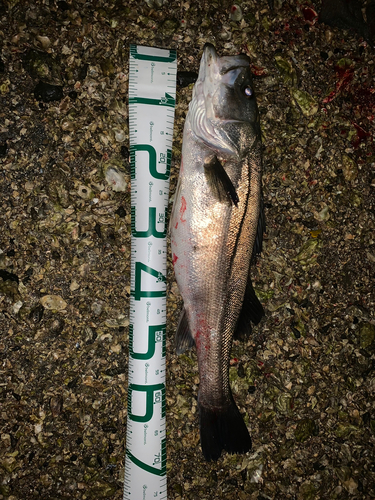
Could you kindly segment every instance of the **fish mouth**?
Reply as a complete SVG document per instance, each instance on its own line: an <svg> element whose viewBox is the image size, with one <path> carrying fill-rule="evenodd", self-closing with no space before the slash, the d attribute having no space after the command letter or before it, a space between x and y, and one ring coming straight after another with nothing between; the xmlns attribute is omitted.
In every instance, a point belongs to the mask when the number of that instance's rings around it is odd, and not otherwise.
<svg viewBox="0 0 375 500"><path fill-rule="evenodd" d="M217 65L218 57L215 47L211 43L207 43L204 45L203 54L201 60L198 78L198 81L204 82L211 77L215 73L215 69Z"/></svg>
<svg viewBox="0 0 375 500"><path fill-rule="evenodd" d="M207 42L204 46L200 67L198 79L204 82L206 78L211 80L214 78L218 78L236 69L247 67L250 65L250 59L246 54L241 54L234 56L227 56L219 57L213 44Z"/></svg>
<svg viewBox="0 0 375 500"><path fill-rule="evenodd" d="M219 57L215 48L211 43L206 43L204 47L197 81L195 87L195 93L206 101L206 109L209 117L209 103L216 91L222 85L233 86L237 78L250 64L250 59L247 55L243 54L232 56L225 56Z"/></svg>
<svg viewBox="0 0 375 500"><path fill-rule="evenodd" d="M211 62L215 62L218 58L218 56L215 48L213 44L207 42L204 46L203 52L205 63L206 65L210 65Z"/></svg>

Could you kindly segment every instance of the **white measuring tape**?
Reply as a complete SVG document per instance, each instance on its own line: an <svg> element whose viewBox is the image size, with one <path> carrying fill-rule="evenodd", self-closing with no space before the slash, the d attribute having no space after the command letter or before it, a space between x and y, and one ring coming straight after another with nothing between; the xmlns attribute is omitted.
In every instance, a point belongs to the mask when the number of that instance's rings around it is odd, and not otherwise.
<svg viewBox="0 0 375 500"><path fill-rule="evenodd" d="M131 169L131 222L132 230L131 253L131 286L129 340L129 384L124 489L124 500L167 499L166 463L165 381L166 329L166 291L167 247L166 243L170 166L171 162L177 67L176 51L135 45L131 45L129 69L129 126Z"/></svg>

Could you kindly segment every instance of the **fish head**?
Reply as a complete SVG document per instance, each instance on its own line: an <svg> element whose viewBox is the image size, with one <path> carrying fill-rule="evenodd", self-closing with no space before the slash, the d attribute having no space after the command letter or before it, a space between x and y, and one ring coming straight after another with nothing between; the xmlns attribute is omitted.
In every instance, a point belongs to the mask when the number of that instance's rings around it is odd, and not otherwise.
<svg viewBox="0 0 375 500"><path fill-rule="evenodd" d="M228 154L243 157L253 146L254 142L260 139L259 113L255 97L250 67L250 59L245 54L219 57L214 46L210 44L206 44L203 52L197 81L194 87L192 99L189 109L191 127L196 136L213 149L224 155Z"/></svg>

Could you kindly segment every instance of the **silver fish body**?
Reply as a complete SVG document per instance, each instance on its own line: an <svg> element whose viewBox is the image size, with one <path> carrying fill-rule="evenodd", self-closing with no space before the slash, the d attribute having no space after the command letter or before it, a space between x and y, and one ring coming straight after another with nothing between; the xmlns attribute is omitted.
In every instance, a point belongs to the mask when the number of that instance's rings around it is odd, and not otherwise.
<svg viewBox="0 0 375 500"><path fill-rule="evenodd" d="M177 283L183 299L184 305L176 335L177 353L195 344L197 351L200 381L198 400L202 451L207 460L217 460L223 449L231 453L242 453L251 449L251 441L247 428L233 399L229 383L229 369L230 353L233 337L248 334L251 330L250 322L258 323L264 313L251 285L249 270L254 247L256 252L260 250L263 231L263 220L261 198L261 142L258 109L254 95L248 57L244 55L219 57L213 45L207 44L204 49L198 79L195 85L184 128L181 169L170 223L172 256Z"/></svg>

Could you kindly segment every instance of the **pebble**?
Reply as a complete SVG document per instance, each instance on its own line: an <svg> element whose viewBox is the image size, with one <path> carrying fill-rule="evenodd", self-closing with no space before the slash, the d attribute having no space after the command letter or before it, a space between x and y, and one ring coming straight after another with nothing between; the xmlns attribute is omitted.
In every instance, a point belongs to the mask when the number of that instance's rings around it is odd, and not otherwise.
<svg viewBox="0 0 375 500"><path fill-rule="evenodd" d="M127 184L124 173L122 172L117 168L113 166L110 166L106 169L105 174L105 178L107 182L111 187L113 191L118 192L122 192L126 191L127 187Z"/></svg>
<svg viewBox="0 0 375 500"><path fill-rule="evenodd" d="M41 305L46 309L50 310L61 311L66 309L67 305L67 303L63 300L61 296L55 295L44 295L40 300Z"/></svg>

